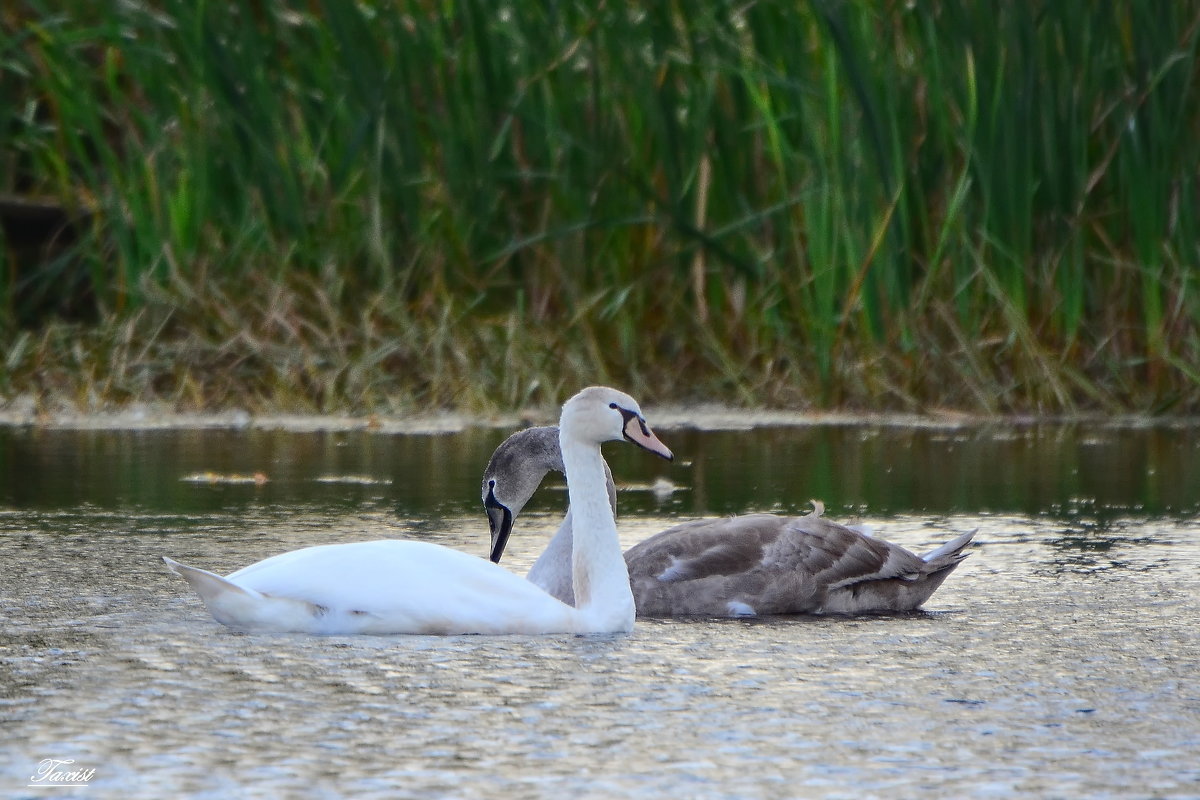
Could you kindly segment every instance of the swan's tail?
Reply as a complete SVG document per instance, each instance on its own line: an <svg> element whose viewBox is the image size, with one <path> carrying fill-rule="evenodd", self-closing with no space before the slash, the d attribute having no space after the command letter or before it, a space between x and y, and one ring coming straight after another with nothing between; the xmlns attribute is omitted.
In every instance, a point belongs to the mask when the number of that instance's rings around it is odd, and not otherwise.
<svg viewBox="0 0 1200 800"><path fill-rule="evenodd" d="M323 616L324 609L306 601L265 595L252 589L239 586L213 572L181 564L164 555L163 560L171 570L185 579L199 595L215 619L222 624L240 629L267 628L277 630L306 630L312 627L314 618Z"/></svg>
<svg viewBox="0 0 1200 800"><path fill-rule="evenodd" d="M955 538L924 555L922 559L931 566L930 572L936 572L943 569L953 568L961 561L966 558L968 554L962 552L971 541L977 531L972 530Z"/></svg>
<svg viewBox="0 0 1200 800"><path fill-rule="evenodd" d="M922 577L906 585L907 589L903 602L896 602L894 606L895 610L910 610L918 608L934 593L967 555L963 551L972 540L977 531L972 531L955 538L921 557L925 563Z"/></svg>

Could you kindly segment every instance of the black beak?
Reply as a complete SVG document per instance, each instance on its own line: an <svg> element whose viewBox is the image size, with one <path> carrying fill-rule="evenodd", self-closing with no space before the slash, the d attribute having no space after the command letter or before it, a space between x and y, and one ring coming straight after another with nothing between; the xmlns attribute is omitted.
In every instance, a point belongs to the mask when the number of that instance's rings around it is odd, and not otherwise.
<svg viewBox="0 0 1200 800"><path fill-rule="evenodd" d="M496 500L493 488L489 488L488 495L484 502L485 508L487 514L491 536L491 545L490 560L494 563L499 563L507 544L513 524L513 518L510 510Z"/></svg>

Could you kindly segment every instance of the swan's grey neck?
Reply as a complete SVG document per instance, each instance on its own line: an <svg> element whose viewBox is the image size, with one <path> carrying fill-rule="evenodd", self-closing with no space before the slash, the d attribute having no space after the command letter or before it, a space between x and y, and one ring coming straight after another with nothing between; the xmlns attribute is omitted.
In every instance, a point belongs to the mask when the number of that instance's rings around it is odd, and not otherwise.
<svg viewBox="0 0 1200 800"><path fill-rule="evenodd" d="M576 605L581 615L589 618L589 627L595 630L632 630L635 611L626 565L621 551L613 514L609 505L604 465L599 446L575 439L569 433L560 430L560 443L567 480L572 520L572 582Z"/></svg>

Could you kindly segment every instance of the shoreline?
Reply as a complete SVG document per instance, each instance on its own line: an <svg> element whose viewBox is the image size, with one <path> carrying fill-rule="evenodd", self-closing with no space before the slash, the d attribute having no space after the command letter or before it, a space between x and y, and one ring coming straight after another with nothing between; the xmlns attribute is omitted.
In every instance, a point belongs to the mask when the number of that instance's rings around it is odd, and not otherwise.
<svg viewBox="0 0 1200 800"><path fill-rule="evenodd" d="M470 413L451 410L413 414L341 414L251 413L240 408L219 412L179 412L162 405L135 404L117 410L83 411L75 409L39 410L30 399L0 402L0 427L87 431L216 430L256 430L301 433L362 431L387 434L423 435L454 434L473 428L512 429L555 423L557 408L538 408L496 413ZM656 429L669 430L735 431L771 427L857 426L955 430L990 426L1025 427L1040 425L1092 425L1108 429L1187 428L1200 426L1200 416L1172 416L1081 414L1031 414L985 415L953 410L939 410L923 413L831 411L791 411L779 409L753 409L712 404L692 405L669 404L646 405L646 414Z"/></svg>

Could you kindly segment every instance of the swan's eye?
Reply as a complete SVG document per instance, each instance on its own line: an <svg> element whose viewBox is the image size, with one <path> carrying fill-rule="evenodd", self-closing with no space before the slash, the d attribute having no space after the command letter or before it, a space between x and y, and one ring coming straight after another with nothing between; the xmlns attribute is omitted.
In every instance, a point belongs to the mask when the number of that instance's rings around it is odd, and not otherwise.
<svg viewBox="0 0 1200 800"><path fill-rule="evenodd" d="M493 478L488 481L489 488L494 489L496 482Z"/></svg>
<svg viewBox="0 0 1200 800"><path fill-rule="evenodd" d="M614 403L616 402L611 402L609 406L610 408L615 410L618 409L618 404Z"/></svg>

